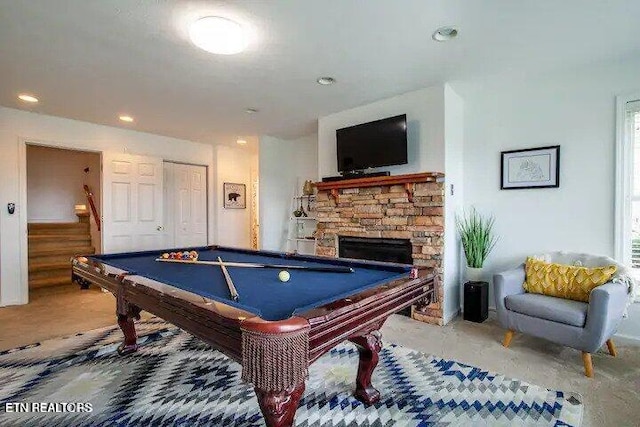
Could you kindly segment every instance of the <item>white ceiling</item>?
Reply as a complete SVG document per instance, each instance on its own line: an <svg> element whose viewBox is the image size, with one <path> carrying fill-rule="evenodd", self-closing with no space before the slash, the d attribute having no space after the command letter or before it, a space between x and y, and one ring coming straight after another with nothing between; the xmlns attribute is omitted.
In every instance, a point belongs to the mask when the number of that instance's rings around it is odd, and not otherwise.
<svg viewBox="0 0 640 427"><path fill-rule="evenodd" d="M316 131L316 117L445 81L467 79L505 72L536 72L631 56L640 53L640 0L547 0L525 1L501 0L267 0L239 1L105 0L0 0L0 105L204 142L224 142L242 136L266 134L290 139ZM211 55L194 47L187 39L186 24L197 18L211 14L233 18L252 30L252 42L245 52L232 56ZM459 26L460 36L447 44L431 41L431 33L438 27L452 24ZM33 92L42 102L30 108L15 99L19 92ZM335 76L337 84L326 87L315 84L317 76ZM116 119L119 113L129 113L137 119L134 125L125 125ZM260 109L259 114L245 114L247 106Z"/></svg>

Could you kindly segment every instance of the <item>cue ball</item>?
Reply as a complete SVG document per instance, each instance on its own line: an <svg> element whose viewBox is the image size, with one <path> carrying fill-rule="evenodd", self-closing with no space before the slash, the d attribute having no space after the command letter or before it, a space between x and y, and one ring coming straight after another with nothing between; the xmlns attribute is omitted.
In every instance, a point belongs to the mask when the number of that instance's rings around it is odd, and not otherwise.
<svg viewBox="0 0 640 427"><path fill-rule="evenodd" d="M286 271L282 270L284 271L280 271L278 275L279 280L283 282L286 282L290 280L290 273Z"/></svg>

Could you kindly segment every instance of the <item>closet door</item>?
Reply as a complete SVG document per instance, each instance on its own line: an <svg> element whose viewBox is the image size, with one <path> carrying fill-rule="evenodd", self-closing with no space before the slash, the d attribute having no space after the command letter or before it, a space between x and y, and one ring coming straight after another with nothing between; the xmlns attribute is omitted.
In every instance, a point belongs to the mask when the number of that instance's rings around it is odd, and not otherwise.
<svg viewBox="0 0 640 427"><path fill-rule="evenodd" d="M164 161L163 164L163 175L164 181L163 192L164 206L163 204L164 222L164 239L166 244L166 248L176 248L175 235L175 196L174 171L176 164Z"/></svg>
<svg viewBox="0 0 640 427"><path fill-rule="evenodd" d="M207 168L204 166L190 166L190 172L191 210L192 214L190 227L191 229L191 244L195 246L207 245L207 215L208 211L207 206Z"/></svg>
<svg viewBox="0 0 640 427"><path fill-rule="evenodd" d="M173 164L174 202L174 234L176 247L203 246L207 244L207 181L206 177L207 167L201 166L178 164Z"/></svg>

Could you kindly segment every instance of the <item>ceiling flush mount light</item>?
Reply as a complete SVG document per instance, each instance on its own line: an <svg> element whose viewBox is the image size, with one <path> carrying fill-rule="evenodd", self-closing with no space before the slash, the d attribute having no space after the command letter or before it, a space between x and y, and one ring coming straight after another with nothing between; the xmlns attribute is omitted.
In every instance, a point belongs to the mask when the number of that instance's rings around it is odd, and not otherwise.
<svg viewBox="0 0 640 427"><path fill-rule="evenodd" d="M21 100L25 102L32 103L38 103L39 101L37 97L27 94L19 94L18 97Z"/></svg>
<svg viewBox="0 0 640 427"><path fill-rule="evenodd" d="M445 26L447 27L441 27L436 30L432 35L432 39L438 42L443 42L451 40L458 36L458 30L454 27Z"/></svg>
<svg viewBox="0 0 640 427"><path fill-rule="evenodd" d="M238 139L236 142L237 144L242 145L246 145L247 143L247 141L243 139Z"/></svg>
<svg viewBox="0 0 640 427"><path fill-rule="evenodd" d="M254 114L258 112L259 110L255 108L248 108L244 111L248 114Z"/></svg>
<svg viewBox="0 0 640 427"><path fill-rule="evenodd" d="M134 118L128 115L120 115L118 119L124 122L130 123L134 122Z"/></svg>
<svg viewBox="0 0 640 427"><path fill-rule="evenodd" d="M320 77L316 80L318 84L323 85L331 85L335 83L335 79L331 77L328 77L324 76L326 77Z"/></svg>
<svg viewBox="0 0 640 427"><path fill-rule="evenodd" d="M246 48L247 42L245 32L243 28L239 23L225 18L214 16L207 16L199 19L191 24L189 31L189 35L193 43L198 47L210 53L227 55L236 54L242 51Z"/></svg>

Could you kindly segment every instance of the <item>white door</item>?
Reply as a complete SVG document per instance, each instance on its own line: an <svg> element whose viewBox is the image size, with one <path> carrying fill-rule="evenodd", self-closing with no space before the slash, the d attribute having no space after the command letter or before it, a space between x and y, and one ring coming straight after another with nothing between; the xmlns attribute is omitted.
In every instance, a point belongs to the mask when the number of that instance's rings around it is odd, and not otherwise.
<svg viewBox="0 0 640 427"><path fill-rule="evenodd" d="M164 239L166 248L175 248L175 222L174 191L175 193L174 163L164 161L163 164L163 195L164 199L163 212L164 223L163 225Z"/></svg>
<svg viewBox="0 0 640 427"><path fill-rule="evenodd" d="M167 190L166 215L170 220L170 226L174 232L169 231L168 235L173 237L173 246L178 248L194 246L203 246L207 244L207 168L204 166L190 165L165 162L165 177L172 180L166 184Z"/></svg>
<svg viewBox="0 0 640 427"><path fill-rule="evenodd" d="M103 247L105 253L124 252L142 250L162 249L165 245L163 227L163 166L162 159L151 157L108 152L104 152L102 157L103 169Z"/></svg>

